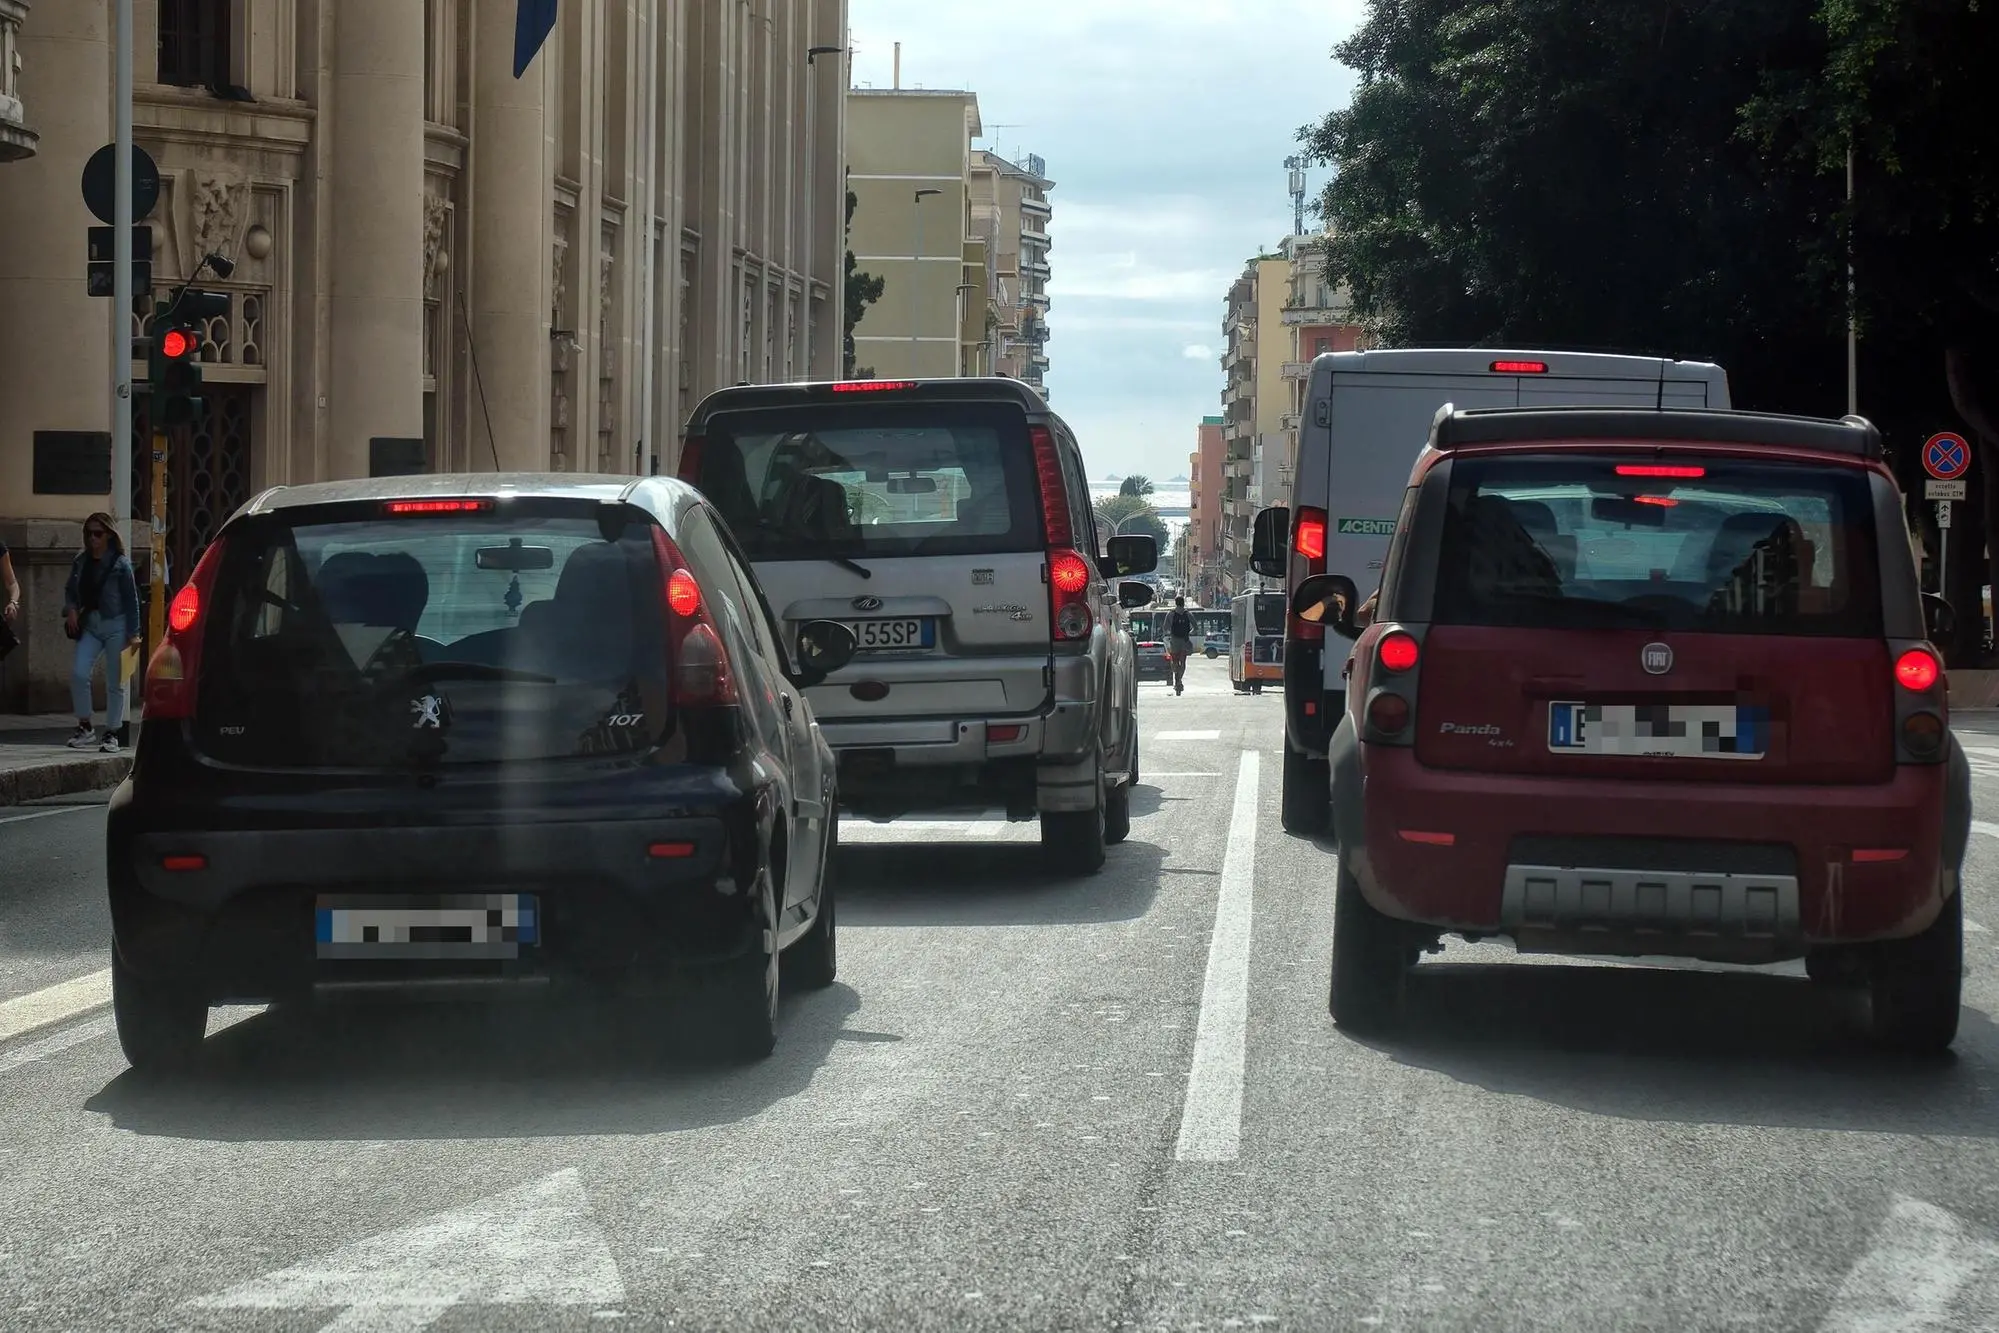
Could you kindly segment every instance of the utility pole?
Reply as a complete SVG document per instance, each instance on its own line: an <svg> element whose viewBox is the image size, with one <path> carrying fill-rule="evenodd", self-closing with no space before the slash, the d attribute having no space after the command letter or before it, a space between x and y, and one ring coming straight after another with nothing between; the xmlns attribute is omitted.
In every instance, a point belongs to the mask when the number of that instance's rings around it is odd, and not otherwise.
<svg viewBox="0 0 1999 1333"><path fill-rule="evenodd" d="M113 230L114 285L111 318L112 400L111 406L113 518L126 545L130 547L132 508L131 482L132 356L131 318L134 305L132 264L134 216L133 168L134 0L116 0L115 34L114 121L115 184ZM162 580L160 568L156 563L149 576L156 585Z"/></svg>

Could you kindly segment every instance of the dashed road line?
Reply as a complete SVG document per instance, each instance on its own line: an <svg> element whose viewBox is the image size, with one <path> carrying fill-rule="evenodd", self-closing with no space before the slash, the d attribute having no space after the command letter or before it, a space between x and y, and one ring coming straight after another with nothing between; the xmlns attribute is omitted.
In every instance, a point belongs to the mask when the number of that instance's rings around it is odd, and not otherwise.
<svg viewBox="0 0 1999 1333"><path fill-rule="evenodd" d="M1154 733L1152 739L1159 741L1211 741L1220 740L1220 730L1178 730Z"/></svg>
<svg viewBox="0 0 1999 1333"><path fill-rule="evenodd" d="M70 1019L108 1004L110 1000L110 970L102 970L0 1002L0 1040L8 1040Z"/></svg>
<svg viewBox="0 0 1999 1333"><path fill-rule="evenodd" d="M81 811L94 810L102 810L106 807L101 802L92 804L70 805L40 809L25 813L0 817L0 825L6 825Z"/></svg>
<svg viewBox="0 0 1999 1333"><path fill-rule="evenodd" d="M1242 751L1220 882L1216 912L1189 1077L1175 1156L1178 1161L1233 1162L1240 1148L1253 905L1253 887L1260 777L1260 753Z"/></svg>

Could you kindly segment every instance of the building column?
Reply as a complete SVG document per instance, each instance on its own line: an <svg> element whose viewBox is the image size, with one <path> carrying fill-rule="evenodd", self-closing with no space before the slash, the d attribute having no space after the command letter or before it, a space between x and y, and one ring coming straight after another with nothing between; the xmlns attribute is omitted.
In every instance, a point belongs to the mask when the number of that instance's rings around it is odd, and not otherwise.
<svg viewBox="0 0 1999 1333"><path fill-rule="evenodd" d="M545 470L550 464L551 309L553 276L552 164L546 111L554 42L517 81L512 72L515 13L511 4L479 3L472 21L476 24L471 156L472 260L469 297L479 374L472 391L476 400L483 382L484 408L471 413L471 430L482 436L490 413L493 450L475 438L468 454L476 467L496 456L502 470Z"/></svg>
<svg viewBox="0 0 1999 1333"><path fill-rule="evenodd" d="M335 12L330 107L330 371L326 459L329 479L361 477L369 474L369 440L375 437L420 438L422 430L424 120L423 107L424 6L405 0L342 0Z"/></svg>
<svg viewBox="0 0 1999 1333"><path fill-rule="evenodd" d="M110 8L102 4L43 2L36 4L18 35L21 64L19 87L28 125L40 134L36 155L0 166L0 349L0 517L73 518L110 506L110 496L34 495L32 484L32 440L35 430L109 431L112 301L87 297L83 261L86 228L95 222L82 204L78 185L82 164L113 135L110 114ZM72 530L64 535L72 545L81 538Z"/></svg>

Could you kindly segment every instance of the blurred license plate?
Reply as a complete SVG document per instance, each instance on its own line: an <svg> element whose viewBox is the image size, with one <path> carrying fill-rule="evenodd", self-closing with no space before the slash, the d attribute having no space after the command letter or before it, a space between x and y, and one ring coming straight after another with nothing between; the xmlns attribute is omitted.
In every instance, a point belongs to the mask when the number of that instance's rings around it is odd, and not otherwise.
<svg viewBox="0 0 1999 1333"><path fill-rule="evenodd" d="M539 943L539 918L535 896L522 894L471 894L424 897L319 897L314 915L317 956L322 959L511 959L520 957L521 946Z"/></svg>
<svg viewBox="0 0 1999 1333"><path fill-rule="evenodd" d="M1578 702L1550 703L1548 742L1551 752L1619 756L1760 759L1765 755L1768 738L1768 717L1765 709L1730 705L1595 705Z"/></svg>
<svg viewBox="0 0 1999 1333"><path fill-rule="evenodd" d="M888 650L929 648L934 646L934 621L926 618L864 620L850 623L860 650Z"/></svg>

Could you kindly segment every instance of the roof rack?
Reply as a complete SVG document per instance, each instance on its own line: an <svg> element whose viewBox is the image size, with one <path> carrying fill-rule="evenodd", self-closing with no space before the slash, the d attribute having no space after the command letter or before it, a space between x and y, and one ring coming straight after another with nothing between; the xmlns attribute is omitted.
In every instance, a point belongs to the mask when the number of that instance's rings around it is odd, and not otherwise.
<svg viewBox="0 0 1999 1333"><path fill-rule="evenodd" d="M1457 409L1448 403L1439 410L1433 422L1428 447L1440 451L1554 440L1593 440L1672 443L1716 443L1761 445L1835 454L1878 462L1883 456L1882 436L1868 419L1851 415L1838 419L1731 410L1679 408L1662 409L1575 407Z"/></svg>

